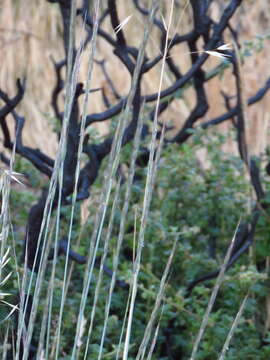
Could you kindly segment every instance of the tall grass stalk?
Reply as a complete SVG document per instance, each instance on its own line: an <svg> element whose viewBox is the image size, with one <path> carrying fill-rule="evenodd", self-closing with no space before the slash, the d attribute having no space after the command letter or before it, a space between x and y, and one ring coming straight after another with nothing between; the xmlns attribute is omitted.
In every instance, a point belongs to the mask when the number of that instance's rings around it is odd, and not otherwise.
<svg viewBox="0 0 270 360"><path fill-rule="evenodd" d="M27 278L28 277L27 264L27 260L26 262L27 257L27 253L28 251L26 246L25 251L25 258L23 270L23 275L21 281L22 282L20 287L19 288L19 299L20 307L18 313L18 321L16 346L16 352L14 349L14 354L15 352L17 358L17 354L19 353L21 338L22 331L23 329L25 312L24 311L24 306L26 299Z"/></svg>
<svg viewBox="0 0 270 360"><path fill-rule="evenodd" d="M38 307L42 286L44 279L45 273L47 269L47 265L49 253L52 244L53 232L54 229L50 229L49 233L46 240L46 245L44 248L43 258L42 265L39 269L38 273L36 277L34 293L32 300L31 313L30 313L26 336L24 343L23 360L27 360L28 358L29 350L32 336ZM27 306L24 302L25 312ZM26 302L28 299L26 296Z"/></svg>
<svg viewBox="0 0 270 360"><path fill-rule="evenodd" d="M2 264L5 254L7 250L7 241L9 233L9 202L11 183L11 179L16 179L13 174L13 167L15 160L16 146L17 144L15 139L13 146L8 170L1 171L0 180L1 203L0 224L0 230L1 228L0 237L0 260ZM2 281L2 274L3 266L0 266L0 284ZM18 131L16 130L16 136Z"/></svg>
<svg viewBox="0 0 270 360"><path fill-rule="evenodd" d="M128 316L129 304L130 304L131 296L131 291L129 290L128 298L127 300L125 312L125 315L124 315L122 327L119 339L119 341L117 349L116 356L115 360L119 360L121 354L122 348L122 340L124 336L126 324Z"/></svg>
<svg viewBox="0 0 270 360"><path fill-rule="evenodd" d="M0 224L1 228L0 239L1 246L0 251L0 256L1 262L4 258L4 256L6 252L7 246L7 241L9 230L8 214L9 212L9 205L10 183L10 178L7 173L6 171L3 171L1 175L1 194L2 202L0 218ZM0 283L2 280L2 274L3 266L0 266Z"/></svg>
<svg viewBox="0 0 270 360"><path fill-rule="evenodd" d="M92 276L95 259L100 240L102 230L107 210L114 177L119 164L121 147L124 133L128 120L133 101L137 88L144 57L146 44L148 39L152 21L152 19L146 26L144 34L144 38L140 47L131 83L130 91L127 99L127 103L123 113L120 117L114 136L111 150L109 158L108 169L107 169L104 181L104 188L101 200L101 205L98 214L97 219L90 246L90 253L88 257L87 265L85 271L84 286L82 291L80 308L75 339L72 354L72 359L75 359L76 349L76 344L79 334L87 297ZM153 10L150 15L153 20Z"/></svg>
<svg viewBox="0 0 270 360"><path fill-rule="evenodd" d="M207 308L205 313L200 327L199 332L193 346L192 352L190 360L195 360L196 355L198 351L200 343L207 325L211 311L215 302L217 294L224 278L225 273L226 269L228 263L235 243L236 235L237 232L239 227L239 223L235 231L233 238L227 251L225 257L224 261L222 265L218 276L216 280L215 285L210 298Z"/></svg>
<svg viewBox="0 0 270 360"><path fill-rule="evenodd" d="M225 342L222 349L221 353L218 359L219 360L224 360L225 358L226 352L228 351L231 340L236 329L238 325L243 312L247 301L249 296L249 294L247 294L243 300L238 312L234 320L232 325Z"/></svg>
<svg viewBox="0 0 270 360"><path fill-rule="evenodd" d="M164 307L163 305L161 312L159 320L155 330L154 334L149 351L147 357L147 359L145 360L151 360L152 358L152 357L156 343L157 343L157 339L159 331L160 325L160 321L163 313Z"/></svg>
<svg viewBox="0 0 270 360"><path fill-rule="evenodd" d="M105 314L103 327L100 345L99 354L99 358L102 356L104 340L105 338L110 308L111 304L112 296L114 290L120 255L121 250L124 237L125 227L129 206L132 186L134 180L135 170L135 164L139 150L141 139L141 134L143 126L143 118L142 114L144 103L140 110L137 127L134 140L130 166L127 182L125 195L123 209L122 207L120 226L117 242L116 250L113 259L113 273L111 281L110 286L109 292L106 304Z"/></svg>
<svg viewBox="0 0 270 360"><path fill-rule="evenodd" d="M59 348L61 332L61 321L63 314L64 305L66 292L68 264L68 255L70 247L71 238L75 207L78 191L78 185L80 170L82 150L83 150L83 144L85 132L85 126L87 111L88 102L90 90L92 73L93 69L95 49L96 49L96 43L98 27L99 6L99 0L95 1L95 9L94 16L95 20L91 43L88 70L86 83L85 94L83 104L83 111L81 123L79 144L78 149L77 161L75 173L74 191L73 192L72 199L71 214L69 230L68 237L67 252L65 262L63 285L61 302L59 318L59 325L57 337L58 341L57 342L56 359L57 359ZM70 28L70 32L72 35L72 28Z"/></svg>
<svg viewBox="0 0 270 360"><path fill-rule="evenodd" d="M44 344L46 332L47 332L46 346L45 350L46 360L48 357L48 353L50 332L50 328L49 326L51 318L51 309L50 304L52 303L53 299L54 284L55 268L54 263L53 263L50 280L49 280L48 284L48 288L46 293L46 297L44 303L44 307L42 320L41 325L39 340L38 344L37 357L38 358L40 357L44 350ZM49 243L50 245L52 243L53 231L55 227L55 224L56 220L54 216L54 221L52 224L52 230L50 234L50 238ZM58 248L54 249L54 256L55 258L56 254L57 249Z"/></svg>
<svg viewBox="0 0 270 360"><path fill-rule="evenodd" d="M104 244L100 266L97 282L95 287L95 291L93 303L90 318L90 322L87 336L87 340L84 355L84 359L86 359L88 354L88 349L93 328L97 304L100 293L104 270L104 267L108 252L109 248L109 245L112 233L116 209L119 199L121 181L121 177L120 177L116 186L115 195L111 212L110 217L109 224Z"/></svg>
<svg viewBox="0 0 270 360"><path fill-rule="evenodd" d="M149 210L153 190L155 175L155 171L159 158L157 153L156 162L154 158L157 138L158 120L158 112L160 100L160 95L161 91L166 58L168 46L169 32L173 11L174 1L172 0L171 4L169 21L166 34L165 47L163 58L158 93L158 98L156 104L154 119L150 149L150 153L147 171L147 175L145 189L141 222L138 238L138 244L136 257L133 269L132 286L132 290L126 334L124 347L123 360L127 360L128 356L131 333L131 328L133 320L133 316L138 284L138 278L140 267L142 251L144 244L144 237ZM154 15L159 5L159 1L153 1L151 7L151 14ZM159 155L160 153L162 144L161 140L159 148ZM162 140L164 135L164 127L163 125L162 138Z"/></svg>
<svg viewBox="0 0 270 360"><path fill-rule="evenodd" d="M2 360L6 360L8 347L8 340L10 328L10 323L9 321L7 328L6 326L6 330L4 340L2 347L3 347L2 354Z"/></svg>
<svg viewBox="0 0 270 360"><path fill-rule="evenodd" d="M157 317L160 307L164 294L165 288L172 262L175 251L177 246L178 238L177 234L169 257L162 277L160 284L159 290L156 296L156 300L149 320L145 330L143 338L140 345L139 350L136 357L136 360L140 360L144 358L147 347L151 336L152 330L156 321Z"/></svg>
<svg viewBox="0 0 270 360"><path fill-rule="evenodd" d="M2 171L0 179L0 186L2 205L1 204L0 225L1 229L0 238L0 284L5 283L5 279L6 278L2 279L2 272L5 265L9 260L7 256L9 252L9 248L7 246L7 242L9 233L10 225L9 208L9 204L11 184L11 178L17 181L15 176L13 172L13 168L15 160L15 156L17 143L17 138L18 130L16 130L16 135L11 154L9 168L10 169ZM20 310L16 306L12 306L12 309L9 315L10 315L16 310ZM18 281L19 283L19 274L17 270ZM17 264L16 259L15 260L15 264ZM15 254L15 247L14 252Z"/></svg>
<svg viewBox="0 0 270 360"><path fill-rule="evenodd" d="M53 271L49 282L48 283L48 287L46 295L46 298L44 302L43 314L41 324L40 334L39 337L37 353L37 358L42 358L42 353L44 358L45 353L46 355L45 358L48 358L48 346L46 348L46 354L45 352L44 348L45 348L44 344L46 339L46 332L47 330L47 335L49 334L50 335L50 331L48 331L48 324L51 318L51 313L49 313L50 302L51 298L51 294L53 291L53 283L52 285ZM48 338L49 336L47 336L47 340ZM45 344L48 345L47 343Z"/></svg>
<svg viewBox="0 0 270 360"><path fill-rule="evenodd" d="M61 203L61 196L63 180L63 167L66 151L68 122L70 117L77 81L78 71L79 67L75 63L73 68L73 57L72 53L73 49L73 45L71 42L68 57L68 79L66 87L66 98L63 121L58 153L57 154L51 179L42 222L38 240L37 249L41 248L40 247L42 237L43 237L43 241L41 253L41 257L33 298L33 303L30 316L26 340L24 345L23 360L27 359L35 321L37 309L41 288L43 278L45 274L46 260L46 256L48 256L49 248L49 242L47 240L50 224L50 220L52 209L52 205L55 195L58 181L59 201ZM76 2L72 2L71 21L71 28L75 29ZM27 304L34 275L32 270L30 278L26 301L25 309L27 308ZM56 232L58 232L60 214L60 210L58 206L57 215L58 219L56 223ZM38 249L34 261L33 269L35 268L38 254ZM45 230L44 237L43 234L44 229ZM20 323L19 327L23 325ZM17 352L17 359L19 355Z"/></svg>

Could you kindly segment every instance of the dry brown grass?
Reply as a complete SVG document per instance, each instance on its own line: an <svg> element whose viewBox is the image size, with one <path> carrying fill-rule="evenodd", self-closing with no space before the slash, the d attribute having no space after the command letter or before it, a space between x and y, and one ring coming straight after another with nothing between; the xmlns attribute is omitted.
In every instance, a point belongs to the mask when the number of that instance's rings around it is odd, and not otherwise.
<svg viewBox="0 0 270 360"><path fill-rule="evenodd" d="M57 5L47 3L45 0L25 0L21 1L5 0L0 0L0 19L1 23L0 30L1 63L0 72L0 87L10 94L15 94L15 81L17 77L27 76L27 91L19 110L26 118L24 137L25 144L40 147L49 154L53 154L56 149L56 140L48 123L48 119L53 114L50 104L50 94L55 80L50 55L59 61L63 56L61 37L61 21ZM246 1L234 19L234 23L240 31L241 40L254 38L256 34L264 34L270 27L270 3L266 0ZM249 141L252 146L252 152L261 152L267 141L267 132L269 120L269 109L266 104L270 99L268 94L260 103L249 109L250 126L248 130ZM269 73L270 53L266 47L262 52L247 60L243 68L245 75L247 97L252 95L264 82ZM125 94L129 87L129 78L127 72L113 54L111 47L101 39L98 44L97 59L107 59L107 68L120 93ZM211 108L206 117L207 119L219 114L224 110L223 101L217 94L220 89L233 93L234 87L234 81L229 72L223 80L215 79L207 84ZM133 14L132 18L125 27L125 32L129 42L137 47L141 38L142 20L129 1L119 0L119 11L120 19L124 20L127 16ZM189 90L185 95L185 99L176 101L171 105L170 111L165 114L179 126L187 116L194 103L193 91ZM158 65L155 70L151 71L146 77L143 85L145 93L150 93L157 90L160 70ZM181 32L188 30L191 26L190 8L186 9L185 15L179 24L180 8L174 11L174 28ZM185 46L178 46L173 51L176 61L184 71L190 64ZM91 96L89 108L89 112L103 111L104 107L100 93L96 93ZM99 67L95 65L92 84L93 87L106 87L105 79ZM211 9L212 15L219 19L226 1L220 1L213 2ZM148 55L154 55L159 51L157 45L157 33L154 32L148 48ZM85 78L87 65L84 61L81 71L81 80ZM164 80L164 86L170 84L173 80L168 73ZM211 59L207 65L208 69L219 60ZM96 127L102 132L106 131L104 124L100 124ZM108 19L105 23L106 28L111 29ZM225 124L221 126L225 131L229 124Z"/></svg>

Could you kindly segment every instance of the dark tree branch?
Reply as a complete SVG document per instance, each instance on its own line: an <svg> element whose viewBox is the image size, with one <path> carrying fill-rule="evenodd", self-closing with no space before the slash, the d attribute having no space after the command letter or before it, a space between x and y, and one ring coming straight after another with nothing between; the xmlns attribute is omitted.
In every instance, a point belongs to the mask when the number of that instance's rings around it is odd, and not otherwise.
<svg viewBox="0 0 270 360"><path fill-rule="evenodd" d="M55 114L56 118L61 122L62 122L62 115L59 109L58 102L58 98L60 94L64 87L64 82L61 76L61 70L66 64L66 60L63 60L59 62L55 62L53 58L51 57L54 66L56 77L56 83L54 88L52 92L51 100L51 104Z"/></svg>
<svg viewBox="0 0 270 360"><path fill-rule="evenodd" d="M116 115L117 115L122 111L126 104L126 99L122 100L120 100L117 104L105 111L101 113L95 113L87 116L86 121L86 127L96 122L101 122L109 119Z"/></svg>
<svg viewBox="0 0 270 360"><path fill-rule="evenodd" d="M209 127L217 125L222 123L227 120L229 120L235 116L236 116L238 111L238 107L236 106L232 108L227 112L222 115L219 116L206 122L201 125L202 128L206 129ZM263 98L270 88L270 78L269 78L264 86L258 90L256 94L248 99L247 104L249 106L254 104L259 101Z"/></svg>
<svg viewBox="0 0 270 360"><path fill-rule="evenodd" d="M194 88L196 92L196 105L180 131L174 138L173 142L183 143L190 135L186 130L192 129L195 122L200 118L205 115L208 109L208 104L206 95L204 87L205 78L205 74L203 70L199 68L194 77ZM206 16L207 6L202 8L201 9L201 4L198 9L198 1L192 1L194 22L195 28L197 33L196 37L188 42L189 47L191 54L191 56L193 67L196 62L198 58L198 51L196 43L200 36L202 34L207 41L208 39L208 34L210 26L210 21L208 21L208 17ZM207 19L207 21L202 21L201 19L202 17ZM198 13L202 13L201 16L198 17Z"/></svg>
<svg viewBox="0 0 270 360"><path fill-rule="evenodd" d="M216 44L220 41L220 37L225 29L228 22L242 2L242 0L232 0L231 2L225 10L218 25L215 26L213 35L204 49L209 50L214 49ZM160 99L173 94L179 89L183 87L194 77L196 73L201 67L207 59L209 55L205 53L198 58L189 71L168 88L160 93ZM124 99L111 108L104 112L99 114L92 114L87 117L86 125L88 126L92 123L106 120L112 116L119 114L122 108L126 102L126 99ZM151 102L157 100L159 94L153 94L142 97L141 102ZM144 64L142 72L144 73L148 71L149 69L146 70L147 64ZM197 36L193 34L192 39Z"/></svg>
<svg viewBox="0 0 270 360"><path fill-rule="evenodd" d="M68 124L67 143L67 147L68 151L66 152L66 156L64 162L64 173L65 175L63 185L63 193L67 196L73 191L75 176L76 167L78 158L78 149L80 137L80 125L79 121L80 117L79 112L79 106L78 101L79 97L83 94L83 86L82 82L77 84L72 107Z"/></svg>
<svg viewBox="0 0 270 360"><path fill-rule="evenodd" d="M105 78L114 96L117 100L120 100L122 98L116 89L114 84L106 68L106 59L105 61L104 59L100 61L96 60L96 62L101 68Z"/></svg>
<svg viewBox="0 0 270 360"><path fill-rule="evenodd" d="M14 110L19 103L22 99L24 95L25 91L26 80L24 78L22 82L21 81L19 78L16 83L17 87L17 94L14 98L10 99L9 98L6 93L1 90L0 91L0 98L7 104L2 108L0 110L0 122L1 120L1 119L6 117L12 110Z"/></svg>
<svg viewBox="0 0 270 360"><path fill-rule="evenodd" d="M227 24L232 16L233 16L237 9L241 4L243 0L232 0L230 4L226 7L218 25L215 26L213 30L213 34L211 38L205 47L205 50L209 50L214 49L219 41L221 36L223 32L226 28ZM207 59L209 55L206 53L202 54L193 65L190 70L172 85L160 93L160 97L161 99L172 94L187 83L203 65ZM144 100L147 102L154 101L158 98L159 94L158 93L146 96Z"/></svg>
<svg viewBox="0 0 270 360"><path fill-rule="evenodd" d="M79 254L70 248L68 252L68 243L67 238L63 238L58 244L58 256L63 255L67 255L68 253L68 258L72 261L73 261L79 264L86 264L87 260L87 258L86 257ZM129 284L122 280L117 279L116 281L116 285L122 288L127 289L129 288ZM103 267L103 272L111 278L113 275L113 271L105 265ZM100 257L97 257L94 264L96 268L99 268L100 264ZM51 250L51 252L48 259L52 261L54 254L54 250Z"/></svg>
<svg viewBox="0 0 270 360"><path fill-rule="evenodd" d="M130 73L131 74L133 73L135 66L135 65L130 58L128 52L126 48L126 41L122 30L120 24L118 16L116 4L116 0L108 0L108 8L110 16L112 27L116 34L117 40L117 44L114 50L115 55L117 56L126 67Z"/></svg>
<svg viewBox="0 0 270 360"><path fill-rule="evenodd" d="M255 160L250 157L248 150L246 138L245 124L247 119L246 118L246 107L243 91L243 86L242 82L240 58L236 56L234 64L234 73L236 82L237 96L237 108L238 108L236 125L237 131L237 140L239 152L240 156L246 165L248 171L250 176L251 182L255 191L257 199L259 203L265 196L263 188L260 179L260 172Z"/></svg>
<svg viewBox="0 0 270 360"><path fill-rule="evenodd" d="M16 152L27 159L39 170L43 173L50 177L52 172L50 166L53 166L53 160L39 150L32 149L28 147L23 145L22 140L22 133L25 121L24 117L20 116L13 110L11 110L11 114L12 114L15 120L16 147ZM6 119L2 117L1 125L4 136L4 146L12 151L14 145L11 140L9 131L6 123ZM11 109L13 105L12 104L7 96L2 92L2 99L6 102L6 106Z"/></svg>
<svg viewBox="0 0 270 360"><path fill-rule="evenodd" d="M125 48L126 46L126 41L122 30L120 27L120 22L118 16L116 4L116 0L108 0L108 9L110 16L112 27L116 34L117 41L117 45L121 48Z"/></svg>
<svg viewBox="0 0 270 360"><path fill-rule="evenodd" d="M226 271L231 268L234 263L239 259L242 254L246 252L253 242L254 238L255 229L261 213L259 209L255 208L253 212L252 219L250 223L242 224L239 228L236 235L235 241L235 245L232 251L232 253L228 263L226 267ZM194 280L188 284L187 291L187 295L190 295L194 287L203 282L213 279L217 277L220 271L220 268L210 273L199 277Z"/></svg>

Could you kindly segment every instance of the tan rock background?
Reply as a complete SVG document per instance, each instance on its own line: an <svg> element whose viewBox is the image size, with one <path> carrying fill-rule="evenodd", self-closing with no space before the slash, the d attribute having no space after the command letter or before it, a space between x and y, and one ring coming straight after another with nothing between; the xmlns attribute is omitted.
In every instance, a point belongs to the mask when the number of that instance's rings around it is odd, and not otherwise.
<svg viewBox="0 0 270 360"><path fill-rule="evenodd" d="M63 59L63 52L61 38L62 31L60 14L57 4L51 4L44 0L0 0L0 47L1 51L0 66L0 87L10 95L15 93L15 78L27 76L27 89L24 99L19 108L20 113L26 117L26 123L23 136L25 144L40 148L51 156L56 150L56 139L48 122L52 122L53 113L50 104L50 94L55 81L54 72L50 56L57 60ZM265 36L270 34L270 0L246 0L238 11L232 23L239 32L240 41L256 41L256 35ZM246 59L243 69L245 76L245 90L247 98L252 95L265 83L266 78L270 76L270 42L269 37L264 42L263 50ZM268 137L270 106L270 93L261 102L249 108L249 121L248 136L252 152L259 153L264 150ZM123 95L127 93L130 81L127 72L112 53L112 48L102 40L98 41L96 59L107 59L107 68L119 92ZM223 101L219 93L221 89L232 94L234 93L234 81L231 75L231 71L227 70L223 78L210 81L207 86L211 107L204 120L223 113L224 109ZM125 27L126 36L130 44L138 46L142 37L143 22L141 17L129 0L118 0L119 16L123 20L130 15L134 15ZM179 128L193 106L193 92L189 89L183 99L174 102L164 116L173 121ZM192 27L191 12L188 2L181 8L176 0L171 36L175 30L183 33ZM148 74L144 82L144 93L150 93L157 91L159 80L160 66ZM187 50L184 46L178 46L172 52L183 73L190 65ZM90 96L89 112L98 112L103 110L104 106L100 93L96 93ZM106 87L105 79L99 67L95 64L91 87ZM210 9L212 16L218 20L229 1L215 0ZM157 31L154 31L148 47L148 54L154 56L158 51ZM208 60L205 66L208 70L219 63L218 59L213 58ZM170 1L163 0L163 12L166 20L168 16ZM86 55L80 73L81 80L85 79L87 66ZM164 88L172 83L173 79L167 71L164 80ZM97 128L104 133L107 128L106 124L98 124ZM111 33L113 33L107 18L104 27ZM225 131L230 125L226 123L220 127ZM78 21L78 34L82 25ZM11 128L14 122L10 117ZM105 4L103 0L101 6Z"/></svg>

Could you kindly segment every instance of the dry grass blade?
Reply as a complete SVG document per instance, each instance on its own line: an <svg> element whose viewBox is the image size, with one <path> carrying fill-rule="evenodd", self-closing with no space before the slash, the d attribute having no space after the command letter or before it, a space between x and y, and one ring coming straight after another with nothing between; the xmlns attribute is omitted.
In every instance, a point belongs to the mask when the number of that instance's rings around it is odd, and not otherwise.
<svg viewBox="0 0 270 360"><path fill-rule="evenodd" d="M123 29L130 20L131 19L133 15L132 14L130 15L126 18L114 29L115 33L116 34Z"/></svg>
<svg viewBox="0 0 270 360"><path fill-rule="evenodd" d="M6 301L2 300L1 301L1 302L10 307L11 307L12 310L10 312L0 323L1 323L9 319L12 314L17 310L17 311L19 310L18 306L12 304ZM8 295L10 294L5 294ZM0 295L1 297L1 293Z"/></svg>
<svg viewBox="0 0 270 360"><path fill-rule="evenodd" d="M1 279L0 286L1 286L5 284L8 280L12 274L12 272L10 272L2 281Z"/></svg>
<svg viewBox="0 0 270 360"><path fill-rule="evenodd" d="M227 50L231 50L231 44L227 43L229 44L225 44L218 47L217 50L221 50L222 51Z"/></svg>
<svg viewBox="0 0 270 360"><path fill-rule="evenodd" d="M107 211L114 178L120 161L120 152L125 129L127 125L133 100L135 95L143 61L144 60L145 48L149 35L150 24L145 27L145 34L139 52L135 68L133 74L130 90L128 97L126 106L118 124L115 132L108 163L108 168L106 172L102 197L100 204L100 208L98 212L97 220L92 237L85 272L84 285L81 297L81 301L79 313L79 317L77 329L79 325L80 319L82 319L86 303L87 296L92 278L93 270L95 259L100 240L106 213ZM72 353L72 359L75 358L76 352L76 340L78 332L77 330ZM152 12L150 16L153 16Z"/></svg>
<svg viewBox="0 0 270 360"><path fill-rule="evenodd" d="M109 249L109 245L112 233L113 226L115 218L116 208L119 200L120 188L121 178L120 176L115 191L115 195L112 207L109 224L103 249L103 254L101 259L99 272L97 282L95 287L95 291L93 303L91 313L90 319L90 323L88 331L86 346L84 355L84 359L87 360L88 349L93 328L97 305L100 293L103 276L105 263L108 253ZM113 275L111 282L113 282ZM105 325L103 329L104 332Z"/></svg>
<svg viewBox="0 0 270 360"><path fill-rule="evenodd" d="M79 142L77 164L76 163L74 189L72 199L71 215L68 236L67 252L65 262L63 283L63 287L59 317L59 324L57 348L56 349L58 355L60 343L61 327L64 305L66 297L67 289L68 260L68 255L70 247L71 238L73 222L74 218L75 206L78 190L79 173L80 173L81 158L83 143L83 136L81 136ZM83 106L83 112L81 124L80 133L83 134L85 130L86 108L88 102L88 98L90 93L90 82L92 73L93 63L96 42L97 26L98 26L96 22L93 35L92 42L91 50L89 60L89 67L87 77L86 85L86 89ZM82 58L83 42L82 42L75 61L73 74L75 78L72 83L77 84L79 68L80 68ZM96 19L98 16L99 2L97 2ZM78 332L78 336L80 336L80 329L84 326L81 324ZM58 214L60 215L60 200L59 203L59 210ZM73 46L70 44L70 48ZM55 237L58 238L58 236Z"/></svg>
<svg viewBox="0 0 270 360"><path fill-rule="evenodd" d="M138 153L141 140L141 135L143 124L143 118L142 114L143 106L142 106L138 122L134 140L134 144L132 152L130 167L125 195L124 205L121 212L121 219L119 232L117 241L116 250L114 255L113 264L113 273L110 285L109 293L106 305L104 323L103 327L99 353L102 355L103 347L107 326L110 308L112 299L112 295L114 290L116 279L116 275L118 270L118 266L120 257L120 252L121 250L125 232L125 228L131 195L131 191L135 173L135 165ZM136 230L136 218L135 220L135 228ZM134 235L135 235L136 231L135 229Z"/></svg>
<svg viewBox="0 0 270 360"><path fill-rule="evenodd" d="M217 58L224 59L228 58L231 56L228 54L224 54L214 50L210 51L209 49L208 51L204 51L208 54L212 56L219 57Z"/></svg>
<svg viewBox="0 0 270 360"><path fill-rule="evenodd" d="M211 56L217 57L224 60L229 58L232 56L229 54L224 53L224 51L228 51L231 50L231 45L229 44L223 44L217 48L210 50L203 50L199 51L189 52L186 54L192 54L196 53L197 54L201 54L206 53Z"/></svg>
<svg viewBox="0 0 270 360"><path fill-rule="evenodd" d="M8 346L8 340L10 328L10 324L9 323L6 329L4 340L2 347L2 360L6 360L7 356Z"/></svg>
<svg viewBox="0 0 270 360"><path fill-rule="evenodd" d="M225 358L226 352L228 351L231 340L235 330L239 323L241 316L243 312L249 295L247 294L244 299L235 318L230 330L227 337L225 342L220 356L218 359L219 360L224 360Z"/></svg>
<svg viewBox="0 0 270 360"><path fill-rule="evenodd" d="M115 360L119 360L122 350L123 352L122 344L122 340L124 336L125 328L127 320L129 307L131 296L131 291L129 291L129 293L126 306L125 313L123 320L123 323L121 331L118 345L117 349L116 356Z"/></svg>
<svg viewBox="0 0 270 360"><path fill-rule="evenodd" d="M144 195L140 229L138 239L138 244L137 253L133 269L132 285L132 289L130 305L124 348L123 360L127 360L129 351L131 332L131 328L133 320L134 310L138 285L138 275L139 275L142 252L144 241L145 232L153 189L157 164L162 144L161 140L156 159L153 158L156 150L158 117L158 111L160 100L160 96L162 85L169 39L169 31L171 24L174 5L174 1L172 0L170 6L170 14L168 24L168 30L166 34L165 45L165 49L162 61L162 67L160 77L158 92L158 98L156 104L152 134L150 146L150 153L147 171L147 175ZM151 13L152 19L158 8L159 4L157 0L156 2L152 2Z"/></svg>
<svg viewBox="0 0 270 360"><path fill-rule="evenodd" d="M236 229L232 240L226 254L224 261L222 265L213 290L205 313L200 327L199 332L195 341L192 352L190 360L194 360L198 350L200 342L202 338L208 322L210 314L211 311L215 302L218 291L224 278L225 273L227 265L231 255L234 246L237 230L238 232L240 221Z"/></svg>
<svg viewBox="0 0 270 360"><path fill-rule="evenodd" d="M0 260L0 266L2 270L7 264L10 260L10 257L8 257L10 250L10 248L8 248L1 259Z"/></svg>
<svg viewBox="0 0 270 360"><path fill-rule="evenodd" d="M166 281L167 281L173 258L177 246L178 236L177 236L175 240L168 260L161 280L159 290L157 294L155 304L152 311L151 316L146 327L144 335L137 355L136 360L140 360L144 358L146 350L147 347L149 342L153 327L157 317L163 297L165 289Z"/></svg>
<svg viewBox="0 0 270 360"><path fill-rule="evenodd" d="M3 300L6 296L10 296L11 294L7 292L2 291L1 288L1 287L5 285L12 274L12 272L9 272L6 276L2 278L1 276L0 281L0 298L2 298L0 301L2 303L12 308L12 309L8 315L2 320L1 319L0 323L2 323L8 319L17 308L12 305L4 300ZM9 262L11 258L9 256L10 248L7 248L7 249L2 258L0 258L0 270L1 274L2 274L5 267Z"/></svg>
<svg viewBox="0 0 270 360"><path fill-rule="evenodd" d="M164 28L165 28L166 32L168 31L167 25L166 22L162 13L160 13Z"/></svg>
<svg viewBox="0 0 270 360"><path fill-rule="evenodd" d="M4 171L6 174L8 176L13 180L22 185L24 185L21 181L16 178L16 176L24 176L24 174L9 170L4 170Z"/></svg>
<svg viewBox="0 0 270 360"><path fill-rule="evenodd" d="M163 307L162 310L160 318L155 330L153 338L147 358L146 360L151 360L152 358L152 357L156 343L157 343L157 339L159 331L160 325L160 321L163 311Z"/></svg>

